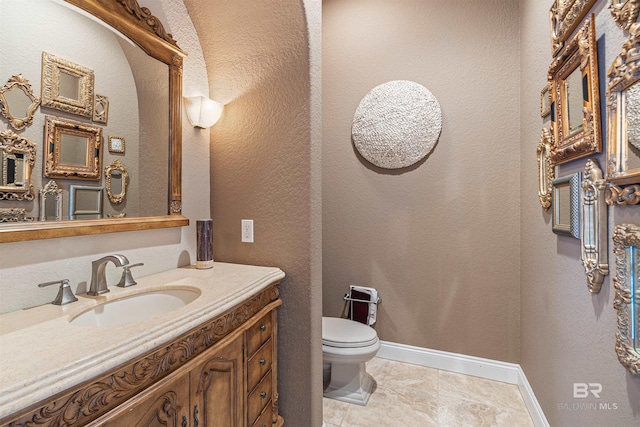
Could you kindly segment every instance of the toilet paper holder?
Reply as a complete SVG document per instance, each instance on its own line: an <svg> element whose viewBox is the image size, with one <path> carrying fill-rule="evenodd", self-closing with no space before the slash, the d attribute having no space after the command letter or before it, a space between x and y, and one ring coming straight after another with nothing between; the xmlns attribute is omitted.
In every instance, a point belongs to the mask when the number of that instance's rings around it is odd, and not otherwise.
<svg viewBox="0 0 640 427"><path fill-rule="evenodd" d="M342 298L346 301L360 302L369 304L374 303L377 305L381 303L382 301L380 297L379 298L378 296L376 301L364 300L360 299L352 298L350 293L348 293Z"/></svg>

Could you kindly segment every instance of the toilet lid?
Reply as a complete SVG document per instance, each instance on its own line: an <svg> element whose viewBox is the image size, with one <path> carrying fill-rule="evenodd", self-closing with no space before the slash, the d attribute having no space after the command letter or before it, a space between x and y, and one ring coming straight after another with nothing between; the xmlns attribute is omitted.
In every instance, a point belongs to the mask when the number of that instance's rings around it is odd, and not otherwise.
<svg viewBox="0 0 640 427"><path fill-rule="evenodd" d="M323 345L334 347L348 348L369 346L376 343L378 339L376 331L372 328L361 323L347 319L328 317L322 317L322 339Z"/></svg>

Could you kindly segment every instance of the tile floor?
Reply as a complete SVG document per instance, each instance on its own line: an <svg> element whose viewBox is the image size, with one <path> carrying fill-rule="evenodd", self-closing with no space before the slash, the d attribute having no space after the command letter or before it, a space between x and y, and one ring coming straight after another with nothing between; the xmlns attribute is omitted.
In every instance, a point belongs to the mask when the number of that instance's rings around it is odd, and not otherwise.
<svg viewBox="0 0 640 427"><path fill-rule="evenodd" d="M429 426L448 427L481 426L530 427L534 426L517 386L501 382L378 358L367 363L367 370L377 382L377 386L366 407L324 398L323 405L324 421L327 427L380 427Z"/></svg>

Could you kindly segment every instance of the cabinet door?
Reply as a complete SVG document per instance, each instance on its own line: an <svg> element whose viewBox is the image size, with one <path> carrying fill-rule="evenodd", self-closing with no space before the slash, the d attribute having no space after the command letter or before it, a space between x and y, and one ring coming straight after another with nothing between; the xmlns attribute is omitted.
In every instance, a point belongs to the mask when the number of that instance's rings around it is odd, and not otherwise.
<svg viewBox="0 0 640 427"><path fill-rule="evenodd" d="M190 390L189 373L186 372L180 375L172 375L134 397L122 405L90 424L90 426L117 427L186 427L188 422Z"/></svg>
<svg viewBox="0 0 640 427"><path fill-rule="evenodd" d="M221 349L203 356L206 360L195 367L191 370L191 410L192 422L191 427L244 427L243 420L244 407L243 364L243 357L242 336L236 339Z"/></svg>

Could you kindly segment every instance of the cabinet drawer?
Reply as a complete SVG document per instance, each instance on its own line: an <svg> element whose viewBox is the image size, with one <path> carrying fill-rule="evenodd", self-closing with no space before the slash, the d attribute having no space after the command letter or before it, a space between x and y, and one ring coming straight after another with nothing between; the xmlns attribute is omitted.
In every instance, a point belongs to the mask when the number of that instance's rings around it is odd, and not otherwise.
<svg viewBox="0 0 640 427"><path fill-rule="evenodd" d="M247 377L248 391L252 391L266 373L271 370L273 354L272 349L272 340L268 340L249 360L247 369L248 373Z"/></svg>
<svg viewBox="0 0 640 427"><path fill-rule="evenodd" d="M252 427L270 427L273 425L272 416L272 411L269 405L262 413L258 419L253 423Z"/></svg>
<svg viewBox="0 0 640 427"><path fill-rule="evenodd" d="M269 372L250 394L248 400L248 425L252 425L266 406L271 402L272 390L272 376Z"/></svg>
<svg viewBox="0 0 640 427"><path fill-rule="evenodd" d="M268 313L260 319L257 323L247 330L246 336L247 336L247 353L250 358L261 346L265 342L271 337L272 331L272 313Z"/></svg>

